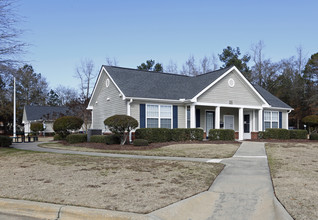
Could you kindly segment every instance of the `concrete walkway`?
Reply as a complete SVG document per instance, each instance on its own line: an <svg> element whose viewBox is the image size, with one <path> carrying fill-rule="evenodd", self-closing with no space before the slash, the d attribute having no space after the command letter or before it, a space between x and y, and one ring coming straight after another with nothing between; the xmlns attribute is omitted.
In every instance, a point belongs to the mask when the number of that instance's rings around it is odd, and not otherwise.
<svg viewBox="0 0 318 220"><path fill-rule="evenodd" d="M66 150L49 148L45 148L37 146L38 143L30 142L32 143L13 143L12 146L13 147L17 149L23 150L27 150L41 152L67 154L84 155L91 156L112 157L119 158L123 158L144 159L151 159L166 160L181 161L202 162L220 162L221 160L222 159L200 158L178 157L156 156L135 155L125 154L101 153L99 152L86 152L82 151Z"/></svg>
<svg viewBox="0 0 318 220"><path fill-rule="evenodd" d="M208 191L204 192L161 209L155 211L146 215L141 215L130 213L123 213L104 210L94 211L94 209L80 208L69 208L77 213L76 217L72 219L85 219L80 217L81 213L87 217L87 213L102 213L101 218L90 218L93 219L103 219L102 217L111 216L117 219L153 219L157 220L162 219L184 219L199 220L203 219L210 220L216 219L243 220L251 219L253 220L292 219L283 206L279 203L274 194L265 151L264 147L264 143L254 142L244 142L233 157L221 160L227 166L216 179ZM123 157L145 159L166 159L170 157L158 157L131 155L125 155L69 151L36 147L34 144L14 144L13 147L20 149L46 152L63 153L80 154L98 156ZM206 162L210 159L194 158L181 158L191 161ZM59 219L71 219L73 218L64 218L62 214ZM179 158L173 158L173 160L182 160ZM66 211L68 206L64 206ZM65 216L69 213L65 211Z"/></svg>
<svg viewBox="0 0 318 220"><path fill-rule="evenodd" d="M155 216L161 219L186 219L229 220L255 220L287 220L292 219L283 206L279 203L274 194L266 155L264 147L264 143L244 142L232 158L224 159L221 162L227 165L216 179L208 191L169 206L151 213L151 216Z"/></svg>

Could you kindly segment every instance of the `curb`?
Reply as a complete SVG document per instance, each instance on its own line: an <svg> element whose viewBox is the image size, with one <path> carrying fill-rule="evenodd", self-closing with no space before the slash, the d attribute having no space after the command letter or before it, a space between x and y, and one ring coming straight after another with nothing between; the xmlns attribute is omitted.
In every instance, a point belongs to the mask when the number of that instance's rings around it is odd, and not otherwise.
<svg viewBox="0 0 318 220"><path fill-rule="evenodd" d="M0 201L0 212L6 214L19 215L28 217L32 217L42 219L57 219L59 211L61 207L61 205L49 204L47 203L35 202L23 200L7 199L1 198Z"/></svg>
<svg viewBox="0 0 318 220"><path fill-rule="evenodd" d="M61 220L88 220L86 219L95 220L102 220L106 219L119 220L137 220L150 219L142 214L138 214L125 212L113 211L73 206L61 205L23 200L10 199L0 198L0 213L19 216L36 218L38 219Z"/></svg>

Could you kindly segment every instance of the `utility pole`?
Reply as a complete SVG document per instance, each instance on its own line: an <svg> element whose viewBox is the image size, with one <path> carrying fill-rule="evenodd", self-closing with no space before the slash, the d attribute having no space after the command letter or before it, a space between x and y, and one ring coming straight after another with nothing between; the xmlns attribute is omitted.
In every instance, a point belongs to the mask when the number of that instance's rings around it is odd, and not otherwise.
<svg viewBox="0 0 318 220"><path fill-rule="evenodd" d="M16 79L14 76L14 89L13 104L14 102L13 107L13 137L16 138Z"/></svg>

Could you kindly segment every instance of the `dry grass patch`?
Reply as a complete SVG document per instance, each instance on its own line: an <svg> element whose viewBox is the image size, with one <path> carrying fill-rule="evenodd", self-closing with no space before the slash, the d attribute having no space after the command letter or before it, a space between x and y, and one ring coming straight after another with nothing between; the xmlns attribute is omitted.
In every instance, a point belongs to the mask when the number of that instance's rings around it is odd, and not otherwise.
<svg viewBox="0 0 318 220"><path fill-rule="evenodd" d="M298 220L303 219L318 219L318 162L318 142L314 143L275 143L266 144L266 149L275 191L277 197L282 203L293 217Z"/></svg>
<svg viewBox="0 0 318 220"><path fill-rule="evenodd" d="M175 144L167 146L156 148L144 150L139 150L138 147L134 147L133 146L134 150L108 150L107 147L109 145L105 145L105 149L98 149L78 146L70 145L66 145L59 143L47 143L38 145L41 147L53 148L58 149L79 151L96 152L112 153L125 154L144 155L153 156L160 156L181 157L204 158L225 158L232 157L235 153L239 147L239 143L229 144L209 144L205 143L199 144L200 143L190 144Z"/></svg>
<svg viewBox="0 0 318 220"><path fill-rule="evenodd" d="M223 164L215 164L188 162L179 162L159 160L150 160L128 159L101 157L56 154L50 153L39 153L0 148L0 182L1 188L0 193L0 197L20 199L97 208L142 213L147 213L157 209L199 193L208 189L216 177L223 168Z"/></svg>

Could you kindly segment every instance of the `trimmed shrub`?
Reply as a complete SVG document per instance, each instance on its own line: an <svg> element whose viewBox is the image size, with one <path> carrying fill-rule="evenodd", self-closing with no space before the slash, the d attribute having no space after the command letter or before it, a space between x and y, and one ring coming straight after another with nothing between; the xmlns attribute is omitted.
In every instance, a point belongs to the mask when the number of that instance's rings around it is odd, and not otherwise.
<svg viewBox="0 0 318 220"><path fill-rule="evenodd" d="M203 136L204 132L203 129L197 128L175 128L177 129L173 129L169 132L171 132L171 140L174 141L178 142L179 141L196 140L202 141L203 140Z"/></svg>
<svg viewBox="0 0 318 220"><path fill-rule="evenodd" d="M164 142L169 142L171 139L171 129L165 128L139 128L141 129L137 129L135 133L135 138L138 139L144 139L148 141L149 143Z"/></svg>
<svg viewBox="0 0 318 220"><path fill-rule="evenodd" d="M186 128L175 128L177 129L172 129L171 134L171 139L172 141L176 141L176 142L189 140L190 138L189 131L188 133Z"/></svg>
<svg viewBox="0 0 318 220"><path fill-rule="evenodd" d="M310 135L310 140L318 140L318 133L313 133L311 134Z"/></svg>
<svg viewBox="0 0 318 220"><path fill-rule="evenodd" d="M82 143L87 141L87 135L85 134L71 134L66 137L67 142L72 144L77 143Z"/></svg>
<svg viewBox="0 0 318 220"><path fill-rule="evenodd" d="M30 129L35 133L37 134L39 131L44 131L44 129L43 124L39 122L34 122L36 123L31 123Z"/></svg>
<svg viewBox="0 0 318 220"><path fill-rule="evenodd" d="M148 146L149 145L147 140L143 139L135 139L133 143L134 146Z"/></svg>
<svg viewBox="0 0 318 220"><path fill-rule="evenodd" d="M55 134L53 138L54 141L63 140L63 139L59 134Z"/></svg>
<svg viewBox="0 0 318 220"><path fill-rule="evenodd" d="M60 118L59 118L54 122L53 127L54 131L58 134L63 138L64 138L71 133L69 132L80 129L83 123L83 120L80 118L73 116L64 116Z"/></svg>
<svg viewBox="0 0 318 220"><path fill-rule="evenodd" d="M289 130L285 129L275 128L268 128L267 130L266 128L265 135L265 139L282 139L287 140L285 139L290 139Z"/></svg>
<svg viewBox="0 0 318 220"><path fill-rule="evenodd" d="M107 135L106 138L106 144L108 145L119 144L121 143L121 139L119 135L115 134L111 134L113 135Z"/></svg>
<svg viewBox="0 0 318 220"><path fill-rule="evenodd" d="M121 145L124 145L126 141L130 131L138 127L138 121L134 118L130 116L126 115L114 115L104 120L104 123L107 127L108 125L109 130L115 134L118 134L120 138L121 141L120 142Z"/></svg>
<svg viewBox="0 0 318 220"><path fill-rule="evenodd" d="M9 147L12 143L12 139L10 137L4 136L0 136L0 147Z"/></svg>
<svg viewBox="0 0 318 220"><path fill-rule="evenodd" d="M235 139L235 131L231 129L210 129L209 132L209 140L223 140L234 141Z"/></svg>
<svg viewBox="0 0 318 220"><path fill-rule="evenodd" d="M108 136L104 135L92 135L90 139L90 142L95 143L102 143L106 144L106 137Z"/></svg>
<svg viewBox="0 0 318 220"><path fill-rule="evenodd" d="M290 139L307 139L307 130L289 130L289 133Z"/></svg>
<svg viewBox="0 0 318 220"><path fill-rule="evenodd" d="M258 139L266 139L266 136L264 131L259 131L258 134Z"/></svg>

